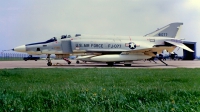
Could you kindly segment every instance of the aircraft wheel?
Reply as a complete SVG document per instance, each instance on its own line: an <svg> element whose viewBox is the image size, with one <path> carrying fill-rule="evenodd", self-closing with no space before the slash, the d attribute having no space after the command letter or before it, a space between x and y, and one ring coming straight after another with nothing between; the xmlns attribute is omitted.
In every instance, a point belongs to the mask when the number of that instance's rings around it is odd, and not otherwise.
<svg viewBox="0 0 200 112"><path fill-rule="evenodd" d="M47 63L48 66L52 66L52 63L50 62Z"/></svg>
<svg viewBox="0 0 200 112"><path fill-rule="evenodd" d="M70 60L68 63L69 64L71 64Z"/></svg>
<svg viewBox="0 0 200 112"><path fill-rule="evenodd" d="M35 61L37 61L36 59Z"/></svg>
<svg viewBox="0 0 200 112"><path fill-rule="evenodd" d="M77 61L76 60L76 64L79 64L81 62Z"/></svg>
<svg viewBox="0 0 200 112"><path fill-rule="evenodd" d="M131 64L124 64L124 66L131 66Z"/></svg>
<svg viewBox="0 0 200 112"><path fill-rule="evenodd" d="M113 66L115 64L112 62L107 62L108 67L109 66Z"/></svg>

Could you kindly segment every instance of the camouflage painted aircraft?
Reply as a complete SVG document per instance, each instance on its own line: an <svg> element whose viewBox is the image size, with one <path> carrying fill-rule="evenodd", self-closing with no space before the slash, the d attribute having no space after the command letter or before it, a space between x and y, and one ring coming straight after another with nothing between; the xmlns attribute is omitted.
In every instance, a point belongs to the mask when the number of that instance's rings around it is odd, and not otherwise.
<svg viewBox="0 0 200 112"><path fill-rule="evenodd" d="M47 54L48 66L51 66L52 64L50 57L51 54L55 54L57 58L61 58L67 60L68 64L72 63L67 59L70 55L82 56L77 58L77 60L92 62L105 62L109 65L112 65L117 62L124 62L124 66L131 66L132 61L136 60L140 60L147 59L154 57L158 54L162 53L163 50L167 50L168 52L172 52L177 46L188 51L195 52L189 48L182 43L182 39L179 38L180 30L183 23L172 23L144 36L111 36L103 35L105 36L97 35L84 35L76 34L75 36L67 35L63 35L59 38L54 37L46 41L22 45L14 48L13 50L19 52L25 52L29 54ZM161 60L166 66L167 64Z"/></svg>

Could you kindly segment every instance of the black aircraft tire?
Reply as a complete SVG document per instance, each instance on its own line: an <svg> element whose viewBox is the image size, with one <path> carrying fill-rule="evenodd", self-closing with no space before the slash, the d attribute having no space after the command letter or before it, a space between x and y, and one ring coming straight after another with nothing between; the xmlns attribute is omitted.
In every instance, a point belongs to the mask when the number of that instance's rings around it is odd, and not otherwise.
<svg viewBox="0 0 200 112"><path fill-rule="evenodd" d="M115 64L112 62L107 62L108 67L109 66L113 66Z"/></svg>
<svg viewBox="0 0 200 112"><path fill-rule="evenodd" d="M76 64L79 64L81 62L77 61L76 60Z"/></svg>
<svg viewBox="0 0 200 112"><path fill-rule="evenodd" d="M71 64L71 62L68 62L68 64Z"/></svg>
<svg viewBox="0 0 200 112"><path fill-rule="evenodd" d="M124 64L124 66L131 66L131 64Z"/></svg>
<svg viewBox="0 0 200 112"><path fill-rule="evenodd" d="M52 66L52 63L50 62L47 63L48 66Z"/></svg>

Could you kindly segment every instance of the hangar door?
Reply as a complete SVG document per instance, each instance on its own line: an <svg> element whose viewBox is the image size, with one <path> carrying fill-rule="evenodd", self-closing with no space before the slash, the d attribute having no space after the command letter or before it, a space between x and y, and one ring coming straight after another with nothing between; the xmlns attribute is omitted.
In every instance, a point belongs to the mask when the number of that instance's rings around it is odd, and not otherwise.
<svg viewBox="0 0 200 112"><path fill-rule="evenodd" d="M184 44L188 47L194 51L195 52L191 52L184 50L183 51L183 60L194 60L196 57L196 42L186 42L182 43Z"/></svg>

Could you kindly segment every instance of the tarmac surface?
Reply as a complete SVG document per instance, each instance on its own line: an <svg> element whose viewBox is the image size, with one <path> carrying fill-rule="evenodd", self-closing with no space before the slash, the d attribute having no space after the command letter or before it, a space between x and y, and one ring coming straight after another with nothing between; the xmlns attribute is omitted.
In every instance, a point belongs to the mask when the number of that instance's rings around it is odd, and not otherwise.
<svg viewBox="0 0 200 112"><path fill-rule="evenodd" d="M72 63L69 65L63 60L52 60L53 66L47 66L47 61L45 60L41 60L35 61L29 60L31 61L0 61L0 69L4 69L19 68L125 68L129 69L140 68L200 68L200 61L196 60L192 61L182 61L184 60L178 61L179 60L174 61L171 60L163 61L169 65L167 66L158 60L156 60L156 63L148 61L133 61L132 65L129 67L124 66L124 64L122 63L116 64L113 66L107 66L107 64L105 63L97 63L89 62L85 63L81 61L80 60L80 64L76 64L76 60L71 60Z"/></svg>

